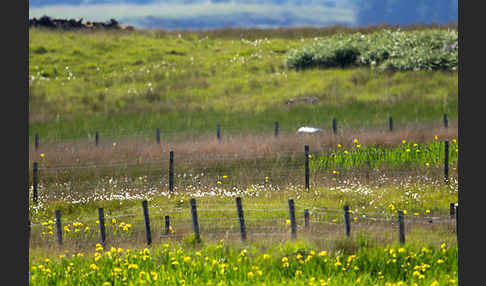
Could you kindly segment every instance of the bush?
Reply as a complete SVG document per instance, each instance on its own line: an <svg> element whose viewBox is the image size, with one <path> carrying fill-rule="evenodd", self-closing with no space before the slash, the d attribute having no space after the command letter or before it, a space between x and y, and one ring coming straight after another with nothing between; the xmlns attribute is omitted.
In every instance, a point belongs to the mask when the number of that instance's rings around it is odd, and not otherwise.
<svg viewBox="0 0 486 286"><path fill-rule="evenodd" d="M409 70L456 70L458 65L458 56L457 45L453 45L458 39L457 32L448 30L429 30L405 32L399 30L395 31L386 29L366 35L360 33L350 34L337 34L326 39L289 52L286 63L289 68L301 69L312 68L322 68L356 66L365 66L382 70L402 71Z"/></svg>

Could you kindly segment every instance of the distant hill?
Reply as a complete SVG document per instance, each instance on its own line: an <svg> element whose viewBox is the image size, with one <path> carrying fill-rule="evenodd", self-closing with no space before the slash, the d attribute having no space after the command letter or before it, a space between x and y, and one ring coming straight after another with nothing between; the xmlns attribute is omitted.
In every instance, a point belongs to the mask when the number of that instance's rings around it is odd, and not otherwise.
<svg viewBox="0 0 486 286"><path fill-rule="evenodd" d="M44 15L63 18L81 18L99 21L105 21L111 18L117 19L120 23L142 28L191 29L207 29L229 27L281 27L304 26L323 26L336 24L354 26L365 26L381 24L398 25L428 24L432 23L441 24L458 23L458 0L308 0L29 0L29 11L30 17L40 17Z"/></svg>

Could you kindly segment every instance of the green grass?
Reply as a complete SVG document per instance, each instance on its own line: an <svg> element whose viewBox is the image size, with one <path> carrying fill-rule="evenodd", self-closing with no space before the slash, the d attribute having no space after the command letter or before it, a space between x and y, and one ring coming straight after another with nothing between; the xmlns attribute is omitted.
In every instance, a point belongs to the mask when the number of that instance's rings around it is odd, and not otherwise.
<svg viewBox="0 0 486 286"><path fill-rule="evenodd" d="M316 169L351 169L366 166L370 168L393 168L406 166L415 168L435 166L436 167L443 167L445 158L445 142L435 141L423 144L420 144L403 141L401 145L390 148L385 148L378 146L362 146L356 138L356 141L350 150L346 150L340 145L333 152L320 156L312 157L309 163L310 167ZM458 146L457 142L454 138L449 144L449 167L456 166L458 158Z"/></svg>
<svg viewBox="0 0 486 286"><path fill-rule="evenodd" d="M365 68L335 69L295 71L286 67L285 58L290 50L315 42L314 38L294 39L274 38L249 40L184 33L180 38L175 34L165 34L154 31L132 32L76 32L29 29L29 135L32 142L34 133L39 133L42 141L80 139L99 131L102 136L127 136L135 134L153 134L156 128L161 128L162 134L197 134L215 132L216 124L221 124L224 133L257 133L271 131L275 121L279 121L282 132L294 132L302 125L315 125L330 129L332 117L338 118L340 127L384 128L389 116L393 116L397 125L429 121L440 122L443 114L447 113L452 123L457 117L458 87L457 72L408 72L382 73ZM306 103L305 98L318 98L316 103ZM284 102L296 98L296 103L288 105Z"/></svg>
<svg viewBox="0 0 486 286"><path fill-rule="evenodd" d="M362 240L355 253L329 253L304 241L290 242L277 245L236 245L223 242L201 246L194 248L186 244L161 244L148 249L126 249L114 247L103 251L103 247L97 247L94 253L74 253L60 257L31 260L29 264L29 282L33 285L76 285L80 284L101 285L260 285L357 285L435 285L457 285L457 247L444 244L440 246L414 245L379 247L363 247L366 240Z"/></svg>

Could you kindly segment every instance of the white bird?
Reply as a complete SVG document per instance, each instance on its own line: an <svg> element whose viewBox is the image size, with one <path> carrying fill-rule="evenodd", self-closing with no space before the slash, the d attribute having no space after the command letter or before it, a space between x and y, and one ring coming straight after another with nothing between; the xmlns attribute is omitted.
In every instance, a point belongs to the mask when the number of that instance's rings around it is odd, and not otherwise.
<svg viewBox="0 0 486 286"><path fill-rule="evenodd" d="M301 133L310 134L316 133L323 132L323 130L319 128L314 127L310 127L304 126L305 127L301 127L297 130L297 134L303 134Z"/></svg>

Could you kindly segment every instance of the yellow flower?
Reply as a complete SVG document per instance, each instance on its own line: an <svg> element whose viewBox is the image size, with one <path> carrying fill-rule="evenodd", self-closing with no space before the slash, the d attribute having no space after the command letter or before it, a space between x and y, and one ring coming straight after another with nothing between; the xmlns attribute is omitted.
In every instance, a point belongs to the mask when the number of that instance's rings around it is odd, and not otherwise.
<svg viewBox="0 0 486 286"><path fill-rule="evenodd" d="M340 148L343 146L341 144L337 144L337 147Z"/></svg>
<svg viewBox="0 0 486 286"><path fill-rule="evenodd" d="M434 137L434 140L438 140L438 136L436 134Z"/></svg>
<svg viewBox="0 0 486 286"><path fill-rule="evenodd" d="M456 139L452 139L452 143L456 143L457 142Z"/></svg>
<svg viewBox="0 0 486 286"><path fill-rule="evenodd" d="M291 223L291 222L288 218L286 221L287 226L288 225L292 224Z"/></svg>
<svg viewBox="0 0 486 286"><path fill-rule="evenodd" d="M267 259L270 258L270 255L265 253L263 256L263 259Z"/></svg>
<svg viewBox="0 0 486 286"><path fill-rule="evenodd" d="M112 220L113 225L114 224L116 224L116 219L114 217Z"/></svg>
<svg viewBox="0 0 486 286"><path fill-rule="evenodd" d="M438 259L437 262L437 264L441 264L445 262L444 261L443 259Z"/></svg>
<svg viewBox="0 0 486 286"><path fill-rule="evenodd" d="M407 212L406 210L405 210L403 210L403 214L405 214L406 216Z"/></svg>
<svg viewBox="0 0 486 286"><path fill-rule="evenodd" d="M222 182L218 180L217 183L218 184L222 184Z"/></svg>
<svg viewBox="0 0 486 286"><path fill-rule="evenodd" d="M223 175L222 178L225 179L229 177L227 175Z"/></svg>
<svg viewBox="0 0 486 286"><path fill-rule="evenodd" d="M156 281L158 280L158 274L156 272L152 271L150 273L152 277L153 280Z"/></svg>
<svg viewBox="0 0 486 286"><path fill-rule="evenodd" d="M104 286L111 286L111 282L107 281L102 284Z"/></svg>
<svg viewBox="0 0 486 286"><path fill-rule="evenodd" d="M295 275L296 276L302 275L302 271L300 270L296 270Z"/></svg>
<svg viewBox="0 0 486 286"><path fill-rule="evenodd" d="M407 153L411 151L408 147L406 150Z"/></svg>
<svg viewBox="0 0 486 286"><path fill-rule="evenodd" d="M350 153L346 150L345 149L344 154L348 154Z"/></svg>
<svg viewBox="0 0 486 286"><path fill-rule="evenodd" d="M286 257L284 257L281 259L282 263L288 262L288 258Z"/></svg>
<svg viewBox="0 0 486 286"><path fill-rule="evenodd" d="M250 272L247 273L248 277L250 277L250 278L254 276L254 273L250 271Z"/></svg>
<svg viewBox="0 0 486 286"><path fill-rule="evenodd" d="M190 262L191 261L191 257L187 256L185 257L184 258L184 262Z"/></svg>
<svg viewBox="0 0 486 286"><path fill-rule="evenodd" d="M358 148L360 148L362 146L359 144L355 146Z"/></svg>
<svg viewBox="0 0 486 286"><path fill-rule="evenodd" d="M353 142L357 144L359 142L358 139L354 139Z"/></svg>
<svg viewBox="0 0 486 286"><path fill-rule="evenodd" d="M138 269L138 265L136 264L129 264L128 267L128 269Z"/></svg>
<svg viewBox="0 0 486 286"><path fill-rule="evenodd" d="M326 256L327 255L327 251L320 251L318 255L320 257Z"/></svg>
<svg viewBox="0 0 486 286"><path fill-rule="evenodd" d="M99 269L99 267L95 264L91 264L90 267L90 269L95 271Z"/></svg>
<svg viewBox="0 0 486 286"><path fill-rule="evenodd" d="M40 155L41 158L44 158L45 156L44 152L43 154L42 152Z"/></svg>
<svg viewBox="0 0 486 286"><path fill-rule="evenodd" d="M414 212L414 216L418 216L419 214L420 213Z"/></svg>
<svg viewBox="0 0 486 286"><path fill-rule="evenodd" d="M402 140L402 144L406 144L406 140Z"/></svg>
<svg viewBox="0 0 486 286"><path fill-rule="evenodd" d="M430 210L428 208L425 212L426 214L430 214Z"/></svg>

